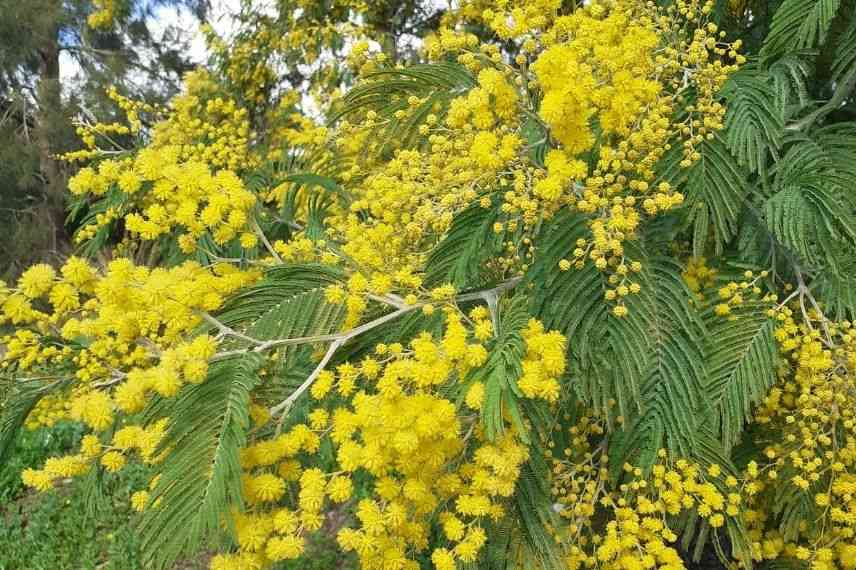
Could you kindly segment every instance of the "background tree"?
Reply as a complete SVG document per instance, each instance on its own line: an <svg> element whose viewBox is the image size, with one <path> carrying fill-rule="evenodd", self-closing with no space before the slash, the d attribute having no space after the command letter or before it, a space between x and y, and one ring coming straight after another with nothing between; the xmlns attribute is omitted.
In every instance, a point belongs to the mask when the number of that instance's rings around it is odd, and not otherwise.
<svg viewBox="0 0 856 570"><path fill-rule="evenodd" d="M66 205L64 195L70 168L54 158L58 154L79 148L74 120L105 121L115 114L116 106L105 97L105 86L114 85L121 92L156 103L165 101L177 91L181 74L189 69L187 31L166 25L155 35L152 25L155 10L165 6L185 6L203 20L207 9L207 0L142 1L104 0L36 0L29 2L2 0L0 10L4 15L0 24L0 141L3 149L0 222L7 228L0 242L0 267L3 273L12 274L33 260L68 249L68 234L65 227ZM61 73L61 65L73 68L75 73Z"/></svg>

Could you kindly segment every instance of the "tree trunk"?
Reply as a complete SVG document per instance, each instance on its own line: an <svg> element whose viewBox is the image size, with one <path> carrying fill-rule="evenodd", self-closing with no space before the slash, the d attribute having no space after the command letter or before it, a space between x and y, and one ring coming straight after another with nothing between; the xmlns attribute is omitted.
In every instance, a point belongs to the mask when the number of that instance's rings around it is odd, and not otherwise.
<svg viewBox="0 0 856 570"><path fill-rule="evenodd" d="M55 29L39 50L40 65L37 91L39 112L36 136L40 158L40 170L44 180L46 216L53 236L52 248L55 252L68 242L65 228L65 199L64 195L66 184L64 169L55 157L56 149L53 141L58 131L58 121L63 121L59 59L58 29Z"/></svg>

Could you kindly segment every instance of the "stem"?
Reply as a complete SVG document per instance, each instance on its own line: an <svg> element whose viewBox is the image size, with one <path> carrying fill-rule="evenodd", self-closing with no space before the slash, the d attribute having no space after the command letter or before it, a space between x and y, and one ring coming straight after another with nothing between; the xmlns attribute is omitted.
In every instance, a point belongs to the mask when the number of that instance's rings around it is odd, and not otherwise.
<svg viewBox="0 0 856 570"><path fill-rule="evenodd" d="M217 327L220 332L218 335L218 340L226 336L233 336L240 339L257 345L262 343L262 342L237 331L221 322L207 312L202 311L200 314L202 318L214 326Z"/></svg>
<svg viewBox="0 0 856 570"><path fill-rule="evenodd" d="M283 261L279 255L275 250L271 244L267 237L262 230L257 221L254 221L254 229L257 235L260 239L268 251L276 260L279 264L283 264Z"/></svg>
<svg viewBox="0 0 856 570"><path fill-rule="evenodd" d="M93 384L92 386L96 388L100 388L107 387L117 384L127 378L127 374L123 372L117 370L113 372L113 376L108 380Z"/></svg>
<svg viewBox="0 0 856 570"><path fill-rule="evenodd" d="M284 400L270 409L271 416L275 416L288 411L296 400L312 385L329 362L339 347L345 341L341 340L337 340L331 343L323 357L317 366L302 384L291 394Z"/></svg>
<svg viewBox="0 0 856 570"><path fill-rule="evenodd" d="M218 353L212 357L212 362L251 352L260 353L282 346L289 346L322 342L331 342L337 340L347 341L352 338L397 318L406 313L432 303L426 301L410 305L405 304L395 311L347 331L338 333L280 339L272 339L265 341L260 341L253 339L254 348L239 349ZM512 288L518 284L522 278L518 277L504 282L492 289L463 294L455 297L452 301L463 302L478 300L486 300L489 296Z"/></svg>
<svg viewBox="0 0 856 570"><path fill-rule="evenodd" d="M810 126L822 117L838 108L847 97L856 85L856 67L845 76L841 82L837 84L835 91L829 101L805 117L786 126L786 130L797 131Z"/></svg>
<svg viewBox="0 0 856 570"><path fill-rule="evenodd" d="M250 352L260 353L278 346L282 346L320 342L331 342L326 353L318 365L301 385L290 396L270 409L270 414L274 416L288 410L291 406L314 382L320 373L329 362L338 348L350 339L384 324L430 303L426 301L410 305L405 304L396 310L388 314L341 333L292 338L288 339L275 339L262 342L253 348L249 349L230 351L215 355L212 360L217 360ZM456 303L477 300L495 300L499 293L512 288L518 284L522 278L518 277L504 282L491 289L458 295L453 299ZM387 301L392 302L393 298Z"/></svg>

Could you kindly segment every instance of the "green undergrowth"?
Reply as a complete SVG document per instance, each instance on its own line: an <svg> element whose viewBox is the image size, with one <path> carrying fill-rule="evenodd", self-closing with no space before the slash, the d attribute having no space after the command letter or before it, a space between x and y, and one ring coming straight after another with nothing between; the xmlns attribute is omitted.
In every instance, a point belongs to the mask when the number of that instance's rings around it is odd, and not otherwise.
<svg viewBox="0 0 856 570"><path fill-rule="evenodd" d="M76 448L82 433L80 427L69 424L59 424L50 429L24 430L18 435L16 446L7 463L0 465L0 570L144 570L134 525L136 513L130 507L130 495L145 486L147 475L143 466L130 466L117 475L95 472L59 485L53 490L39 496L21 484L20 472L29 467L39 467L49 456L62 454ZM275 570L354 570L357 566L351 558L344 558L336 548L333 536L320 535L309 543L305 557L276 566ZM178 563L174 570L201 570L207 568L210 556L204 548L197 555Z"/></svg>

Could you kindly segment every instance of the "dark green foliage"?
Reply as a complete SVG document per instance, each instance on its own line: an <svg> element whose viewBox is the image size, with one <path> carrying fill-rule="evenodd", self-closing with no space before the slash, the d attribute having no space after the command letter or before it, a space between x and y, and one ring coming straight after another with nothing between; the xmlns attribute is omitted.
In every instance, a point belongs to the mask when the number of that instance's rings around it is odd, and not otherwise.
<svg viewBox="0 0 856 570"><path fill-rule="evenodd" d="M482 422L488 439L494 440L505 432L505 423L503 414L507 412L510 416L515 429L525 442L529 443L526 427L523 424L519 401L523 396L517 385L517 380L522 374L522 361L526 351L524 342L521 332L530 318L525 306L519 299L509 306L499 321L500 326L496 337L492 343L487 362L481 367L474 371L469 380L483 382L485 393L481 411Z"/></svg>
<svg viewBox="0 0 856 570"><path fill-rule="evenodd" d="M502 246L503 236L494 232L493 227L499 216L499 204L495 201L487 208L483 208L478 202L470 206L456 216L444 237L432 251L427 261L425 278L426 286L433 287L448 282L458 288L474 287L480 284L479 276L484 272L484 262L495 256Z"/></svg>
<svg viewBox="0 0 856 570"><path fill-rule="evenodd" d="M746 67L730 77L722 93L728 98L725 135L726 144L738 162L744 165L752 172L764 173L768 155L777 159L783 133L783 117L776 105L777 100L774 88L765 74L754 67Z"/></svg>
<svg viewBox="0 0 856 570"><path fill-rule="evenodd" d="M837 82L844 81L848 75L853 73L856 68L856 17L851 16L847 24L845 29L841 34L837 41L837 46L831 68L831 73L833 80Z"/></svg>
<svg viewBox="0 0 856 570"><path fill-rule="evenodd" d="M750 188L747 182L748 175L736 162L720 139L716 138L711 141L705 141L699 150L701 158L687 169L677 169L673 166L662 166L669 169L669 181L684 190L686 205L685 223L691 228L693 256L702 256L711 249L718 256L737 233L740 219ZM680 160L679 149L666 160Z"/></svg>
<svg viewBox="0 0 856 570"><path fill-rule="evenodd" d="M60 379L52 380L16 380L12 381L4 395L3 406L0 410L0 463L4 462L11 450L24 421L39 401L43 397L52 390L60 387L62 383Z"/></svg>
<svg viewBox="0 0 856 570"><path fill-rule="evenodd" d="M249 427L249 394L258 382L255 359L245 357L212 364L207 381L184 389L171 406L169 428L160 445L160 452L167 451L159 481L152 491L149 508L143 514L140 526L141 549L147 568L168 568L184 553L193 551L222 528L231 506L241 506L239 450L246 443L246 433ZM161 505L156 508L151 506L158 499Z"/></svg>
<svg viewBox="0 0 856 570"><path fill-rule="evenodd" d="M8 461L0 463L0 532L0 570L50 570L71 568L83 570L143 570L139 552L139 543L133 526L134 520L130 505L130 493L145 485L142 468L129 468L118 476L101 476L99 499L94 501L90 489L94 471L38 498L21 484L20 473L24 468L39 468L47 457L64 453L78 444L82 433L80 426L61 422L51 428L20 432L13 443L15 451ZM203 570L202 560L198 565L189 566L188 570Z"/></svg>
<svg viewBox="0 0 856 570"><path fill-rule="evenodd" d="M851 161L843 161L837 139L846 138L821 131L814 137L798 136L790 145L782 160L776 166L773 187L774 193L763 206L767 227L779 242L797 254L809 266L827 266L836 271L840 271L841 263L851 257L856 240L856 203L850 190L856 181Z"/></svg>
<svg viewBox="0 0 856 570"><path fill-rule="evenodd" d="M697 312L689 303L691 295L682 279L679 268L673 261L664 259L648 259L648 269L643 269L642 290L638 295L640 302L630 307L631 315L635 310L643 315L640 320L644 324L649 340L647 351L638 355L643 375L639 384L640 395L620 431L617 452L609 458L616 462L635 457L633 464L647 467L652 464L659 449L664 447L679 456L694 457L697 452L697 431L708 404L703 397L702 387L706 374L703 345L706 332ZM621 385L621 378L615 384Z"/></svg>
<svg viewBox="0 0 856 570"><path fill-rule="evenodd" d="M704 384L704 392L714 410L713 427L724 448L729 449L738 441L742 433L744 423L750 419L752 407L762 399L775 381L778 353L773 333L776 322L767 315L767 305L757 302L748 302L735 310L733 319L716 316L710 310L707 315L707 335L705 339L705 358L707 374Z"/></svg>
<svg viewBox="0 0 856 570"><path fill-rule="evenodd" d="M451 100L465 93L476 84L474 79L464 67L452 63L415 64L404 69L385 69L366 75L367 82L353 88L346 96L342 107L333 117L333 122L352 113L373 110L384 123L378 134L382 143L381 152L385 153L395 148L406 148L414 144L418 134L418 126L430 112L442 118ZM409 96L425 97L418 107L410 111L406 119L400 121L394 117L396 111L409 109L408 100Z"/></svg>
<svg viewBox="0 0 856 570"><path fill-rule="evenodd" d="M777 57L789 52L806 48L812 48L823 43L840 5L840 0L784 0L774 14L769 33L761 50L761 56L768 59Z"/></svg>

